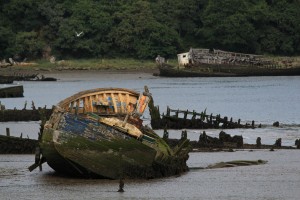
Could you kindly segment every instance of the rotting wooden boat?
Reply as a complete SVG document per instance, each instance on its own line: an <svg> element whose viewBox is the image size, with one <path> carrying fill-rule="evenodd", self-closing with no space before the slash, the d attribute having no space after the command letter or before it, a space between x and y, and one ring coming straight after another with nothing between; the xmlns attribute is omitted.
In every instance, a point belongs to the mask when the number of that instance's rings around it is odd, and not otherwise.
<svg viewBox="0 0 300 200"><path fill-rule="evenodd" d="M210 114L211 115L206 114L206 110L200 113L194 111L174 109L167 108L166 114L160 114L159 107L154 105L150 104L151 127L155 130L156 129L165 129L163 128L172 129L224 129L247 128L260 128L261 124L256 125L254 120L248 123L242 124L240 119L237 121L233 121L233 119L226 116L222 117L220 114L216 115Z"/></svg>
<svg viewBox="0 0 300 200"><path fill-rule="evenodd" d="M13 81L57 81L57 79L53 77L45 77L44 75L34 74L22 74L12 73L14 74L10 74L0 75L0 84L4 84L13 83Z"/></svg>
<svg viewBox="0 0 300 200"><path fill-rule="evenodd" d="M40 121L44 116L46 119L50 119L49 118L52 113L52 108L39 108L41 107L37 108L29 109L24 108L20 109L1 109L0 107L0 122L4 122L15 121L13 122L22 121ZM1 102L0 105L1 107Z"/></svg>
<svg viewBox="0 0 300 200"><path fill-rule="evenodd" d="M12 76L4 75L0 75L0 84L9 84L13 83L14 79Z"/></svg>
<svg viewBox="0 0 300 200"><path fill-rule="evenodd" d="M173 66L166 64L162 64L158 66L160 72L158 76L169 77L237 77L260 76L300 76L300 66L291 67L287 68L281 67L274 67L244 66L220 65L219 64L213 65L206 65L204 64L200 66L188 68L181 68Z"/></svg>
<svg viewBox="0 0 300 200"><path fill-rule="evenodd" d="M189 52L178 54L178 66L173 66L160 61L160 58L156 58L158 66L160 72L159 76L172 77L232 77L255 76L296 76L300 75L300 63L291 58L282 58L277 61L269 60L261 55L247 54L217 50L210 51L209 49L197 49L191 48Z"/></svg>
<svg viewBox="0 0 300 200"><path fill-rule="evenodd" d="M31 154L35 152L35 148L38 144L38 141L33 139L29 139L28 136L24 138L24 136L22 139L22 136L18 137L1 135L0 133L0 154Z"/></svg>
<svg viewBox="0 0 300 200"><path fill-rule="evenodd" d="M22 85L18 85L16 86L12 86L8 87L0 88L0 98L4 98L21 97L25 97L23 96L24 90Z"/></svg>
<svg viewBox="0 0 300 200"><path fill-rule="evenodd" d="M131 90L119 88L101 88L80 92L58 103L55 107L50 120L45 123L43 132L40 141L40 152L37 151L35 164L28 169L32 170L46 161L51 168L60 173L73 176L117 179L121 177L134 178L154 178L175 175L179 174L188 170L187 163L189 149L189 140L183 140L179 145L172 149L154 132L150 128L143 126L140 118L152 97L145 86L145 92L141 94Z"/></svg>
<svg viewBox="0 0 300 200"><path fill-rule="evenodd" d="M33 78L28 78L24 80L27 81L57 81L57 79L53 77L46 77L43 75L39 76L37 75Z"/></svg>

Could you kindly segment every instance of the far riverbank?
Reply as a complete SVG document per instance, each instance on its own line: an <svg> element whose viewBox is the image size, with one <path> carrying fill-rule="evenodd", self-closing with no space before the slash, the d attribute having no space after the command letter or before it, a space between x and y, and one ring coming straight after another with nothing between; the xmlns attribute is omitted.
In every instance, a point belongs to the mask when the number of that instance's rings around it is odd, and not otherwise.
<svg viewBox="0 0 300 200"><path fill-rule="evenodd" d="M54 63L50 63L49 61L43 60L34 61L26 63L18 63L15 65L3 67L0 68L0 74L57 74L72 73L87 72L91 71L97 73L157 73L158 69L154 61L150 60L121 59L93 59L91 60L61 60ZM174 63L177 61L172 61L170 62Z"/></svg>

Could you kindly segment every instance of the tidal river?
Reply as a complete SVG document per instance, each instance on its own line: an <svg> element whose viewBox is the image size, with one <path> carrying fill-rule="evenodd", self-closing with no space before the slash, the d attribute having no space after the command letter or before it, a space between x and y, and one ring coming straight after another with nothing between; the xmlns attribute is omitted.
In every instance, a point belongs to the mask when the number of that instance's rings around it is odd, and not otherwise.
<svg viewBox="0 0 300 200"><path fill-rule="evenodd" d="M42 172L36 171L30 173L26 168L34 162L34 155L0 155L0 199L299 199L300 195L300 150L278 150L274 152L267 150L258 150L250 152L245 150L231 153L226 152L210 153L190 153L188 164L191 168L190 172L177 177L149 180L125 180L125 193L118 193L118 181L73 179L59 176L45 164ZM300 138L300 77L246 77L224 78L168 78L156 77L146 73L132 73L85 72L77 73L49 74L59 79L57 82L16 82L24 86L24 98L0 99L1 103L8 108L15 108L22 109L27 100L27 108L30 108L32 100L36 107L50 107L66 97L83 90L104 87L124 87L142 92L145 85L147 85L154 99L155 105L159 105L161 113L166 111L167 106L173 109L194 110L198 112L206 110L206 112L231 117L235 120L240 119L244 122L249 122L253 120L266 126L260 129L245 129L225 130L228 134L237 135L242 135L245 143L254 144L257 137L262 137L262 144L273 144L277 138L282 138L282 145L293 146L296 139ZM39 122L10 122L8 123L0 123L0 134L5 134L5 128L10 128L12 135L18 136L22 134L31 138L36 138L39 127ZM238 159L263 160L269 161L265 165L217 169L196 169L217 162L234 160ZM198 140L201 130L188 130L188 137L192 140ZM169 130L170 138L180 138L181 131ZM208 135L217 137L220 130L205 130ZM147 111L143 119L145 124L150 124L150 117ZM271 125L276 121L280 121L280 127L276 128ZM162 130L156 131L162 136Z"/></svg>

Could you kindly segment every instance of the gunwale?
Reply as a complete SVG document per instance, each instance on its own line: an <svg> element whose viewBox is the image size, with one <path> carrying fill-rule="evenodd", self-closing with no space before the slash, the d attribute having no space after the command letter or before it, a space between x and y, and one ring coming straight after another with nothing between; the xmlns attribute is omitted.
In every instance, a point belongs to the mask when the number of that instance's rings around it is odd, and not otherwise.
<svg viewBox="0 0 300 200"><path fill-rule="evenodd" d="M97 98L101 95L104 97L110 96L112 99L112 103L114 108L113 113L116 114L126 114L131 112L134 110L128 110L124 108L122 108L118 110L116 105L117 103L113 97L119 98L119 100L127 101L125 102L126 106L130 103L136 104L137 100L139 96L139 93L133 90L126 89L122 88L114 88L110 87L112 88L99 88L82 91L75 94L61 101L56 105L61 108L62 108L67 111L72 112L73 107L74 109L74 105L75 103L78 108L80 103L82 101L84 110L80 111L81 112L93 112L93 101L99 99Z"/></svg>
<svg viewBox="0 0 300 200"><path fill-rule="evenodd" d="M188 68L179 68L171 65L165 64L158 66L160 72L159 76L170 77L236 77L257 76L300 76L300 66L297 66L285 68L271 68L255 66L238 65L212 64L206 64L204 63L194 67Z"/></svg>

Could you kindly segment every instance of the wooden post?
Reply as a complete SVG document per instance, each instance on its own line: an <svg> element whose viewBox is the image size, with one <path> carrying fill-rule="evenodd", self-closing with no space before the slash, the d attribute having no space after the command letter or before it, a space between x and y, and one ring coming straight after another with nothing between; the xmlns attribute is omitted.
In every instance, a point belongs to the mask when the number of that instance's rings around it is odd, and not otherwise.
<svg viewBox="0 0 300 200"><path fill-rule="evenodd" d="M168 116L169 118L170 114L170 109L171 108L167 107L167 111L166 116Z"/></svg>
<svg viewBox="0 0 300 200"><path fill-rule="evenodd" d="M166 140L169 138L169 134L166 127L164 128L163 139Z"/></svg>
<svg viewBox="0 0 300 200"><path fill-rule="evenodd" d="M6 128L6 136L8 136L9 138L10 134L10 129L8 128Z"/></svg>
<svg viewBox="0 0 300 200"><path fill-rule="evenodd" d="M259 137L257 137L256 143L256 147L259 148L261 148L261 138Z"/></svg>
<svg viewBox="0 0 300 200"><path fill-rule="evenodd" d="M226 115L223 120L224 120L225 123L229 122L228 121L228 117Z"/></svg>
<svg viewBox="0 0 300 200"><path fill-rule="evenodd" d="M223 122L223 127L225 127L225 129L228 125L228 118L229 117L225 116Z"/></svg>
<svg viewBox="0 0 300 200"><path fill-rule="evenodd" d="M192 120L195 120L196 118L196 113L193 109L193 113Z"/></svg>
<svg viewBox="0 0 300 200"><path fill-rule="evenodd" d="M187 131L185 130L183 130L181 136L181 138L182 140L187 139Z"/></svg>
<svg viewBox="0 0 300 200"><path fill-rule="evenodd" d="M178 118L179 111L178 109L175 113L175 117Z"/></svg>
<svg viewBox="0 0 300 200"><path fill-rule="evenodd" d="M185 112L184 113L184 120L188 119L187 118L188 110Z"/></svg>

